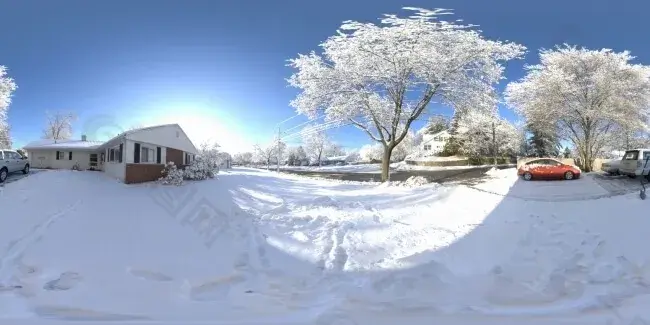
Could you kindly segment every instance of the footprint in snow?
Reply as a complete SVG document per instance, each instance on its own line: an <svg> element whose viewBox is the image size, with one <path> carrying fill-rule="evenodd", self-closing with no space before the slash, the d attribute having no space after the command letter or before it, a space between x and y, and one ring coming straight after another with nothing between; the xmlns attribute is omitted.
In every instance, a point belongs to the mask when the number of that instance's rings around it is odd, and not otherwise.
<svg viewBox="0 0 650 325"><path fill-rule="evenodd" d="M128 271L130 274L141 279L155 281L166 282L171 281L174 279L173 278L160 272L141 269L133 269L129 268Z"/></svg>
<svg viewBox="0 0 650 325"><path fill-rule="evenodd" d="M43 287L46 290L53 291L68 290L74 287L78 283L80 282L82 278L81 275L75 272L65 272L60 275L58 279L52 280L47 282Z"/></svg>

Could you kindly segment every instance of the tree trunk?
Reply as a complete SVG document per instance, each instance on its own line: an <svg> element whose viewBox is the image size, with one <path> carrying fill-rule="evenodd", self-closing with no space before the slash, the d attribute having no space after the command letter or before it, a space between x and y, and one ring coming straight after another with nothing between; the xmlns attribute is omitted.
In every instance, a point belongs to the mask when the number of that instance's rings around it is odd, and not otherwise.
<svg viewBox="0 0 650 325"><path fill-rule="evenodd" d="M389 171L390 164L390 160L393 148L393 147L388 146L384 146L384 153L382 161L382 169L381 178L382 182L385 182L390 180L390 169Z"/></svg>
<svg viewBox="0 0 650 325"><path fill-rule="evenodd" d="M581 168L583 172L591 172L593 167L593 159L592 155L587 151L589 150L581 150L580 157L582 165Z"/></svg>

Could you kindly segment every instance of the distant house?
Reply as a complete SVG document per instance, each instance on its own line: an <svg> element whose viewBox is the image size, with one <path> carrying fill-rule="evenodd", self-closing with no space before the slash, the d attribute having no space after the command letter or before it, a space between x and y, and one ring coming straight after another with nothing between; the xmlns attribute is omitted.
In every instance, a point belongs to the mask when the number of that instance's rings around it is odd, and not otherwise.
<svg viewBox="0 0 650 325"><path fill-rule="evenodd" d="M330 165L345 164L347 161L348 155L342 155L344 156L339 156L327 157L323 158L321 162L321 165L325 166Z"/></svg>
<svg viewBox="0 0 650 325"><path fill-rule="evenodd" d="M426 133L422 134L422 142L420 145L420 151L427 155L429 154L433 155L441 153L443 150L445 145L448 141L450 137L448 130L446 130L433 134Z"/></svg>
<svg viewBox="0 0 650 325"><path fill-rule="evenodd" d="M185 165L193 160L198 151L181 127L177 124L168 124L136 129L124 132L105 142L88 141L84 135L80 140L42 140L31 142L23 148L28 154L31 167L36 168L71 169L76 166L81 170L99 170L126 183L138 183L156 180L161 177L161 173L166 163L173 162L179 166Z"/></svg>

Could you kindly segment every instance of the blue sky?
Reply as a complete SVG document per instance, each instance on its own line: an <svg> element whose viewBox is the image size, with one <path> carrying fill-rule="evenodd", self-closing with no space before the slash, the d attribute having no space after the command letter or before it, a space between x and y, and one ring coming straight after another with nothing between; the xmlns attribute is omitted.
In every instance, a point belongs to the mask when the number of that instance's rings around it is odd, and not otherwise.
<svg viewBox="0 0 650 325"><path fill-rule="evenodd" d="M89 138L104 139L122 128L137 124L180 122L192 137L217 139L229 151L246 150L252 143L268 141L275 131L275 124L296 114L288 104L297 92L287 86L285 79L292 73L285 65L288 59L317 48L345 20L375 21L381 14L400 12L400 7L449 8L468 23L478 24L486 37L519 42L529 48L525 60L508 63L506 76L509 81L523 76L523 63L537 63L537 50L566 42L591 48L611 48L617 51L630 50L639 63L650 64L650 43L647 39L646 17L650 4L645 1L566 0L528 1L496 0L384 1L356 0L310 1L288 0L267 1L169 0L120 0L108 1L66 0L53 1L43 0L0 0L0 64L7 66L18 87L8 114L16 148L40 137L46 110L67 110L76 112L75 137L87 132ZM357 129L343 128L330 132L336 141L347 147L358 147L370 141ZM287 129L306 120L300 117L283 124ZM511 119L516 118L512 112L502 109L502 114ZM450 112L444 108L434 108L439 112Z"/></svg>

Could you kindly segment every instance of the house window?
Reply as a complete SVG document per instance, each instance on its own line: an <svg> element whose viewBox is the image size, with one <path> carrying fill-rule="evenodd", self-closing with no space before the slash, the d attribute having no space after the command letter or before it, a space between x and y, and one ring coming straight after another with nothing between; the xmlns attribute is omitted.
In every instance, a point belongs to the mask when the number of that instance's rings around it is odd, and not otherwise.
<svg viewBox="0 0 650 325"><path fill-rule="evenodd" d="M121 154L118 146L114 147L109 149L109 156L108 161L113 162L118 162Z"/></svg>
<svg viewBox="0 0 650 325"><path fill-rule="evenodd" d="M431 145L429 144L425 144L424 146L424 150L426 151L431 150Z"/></svg>
<svg viewBox="0 0 650 325"><path fill-rule="evenodd" d="M151 163L155 162L155 158L154 149L142 146L141 145L140 163Z"/></svg>
<svg viewBox="0 0 650 325"><path fill-rule="evenodd" d="M65 152L61 151L57 151L57 158L55 159L60 160L64 160L65 158Z"/></svg>
<svg viewBox="0 0 650 325"><path fill-rule="evenodd" d="M89 163L90 167L97 167L98 163L98 154L90 154Z"/></svg>
<svg viewBox="0 0 650 325"><path fill-rule="evenodd" d="M185 164L190 164L193 160L194 156L188 153L185 153Z"/></svg>

